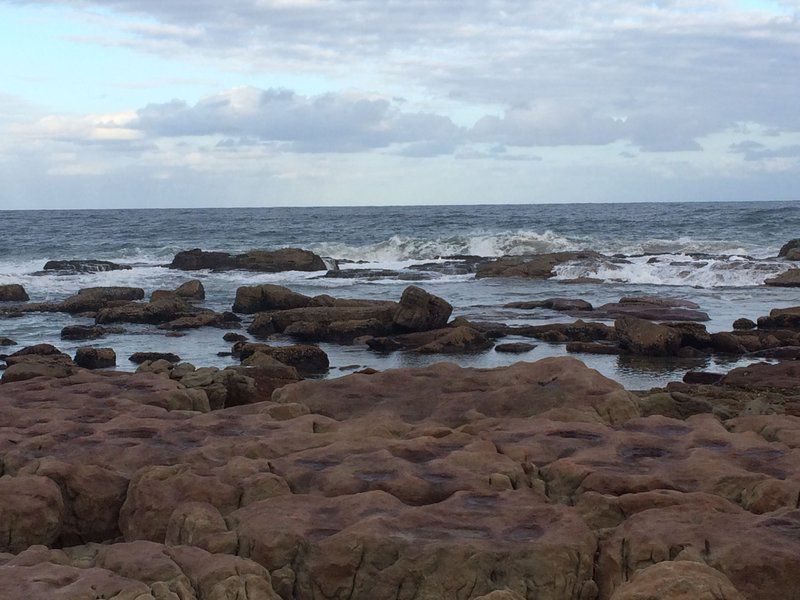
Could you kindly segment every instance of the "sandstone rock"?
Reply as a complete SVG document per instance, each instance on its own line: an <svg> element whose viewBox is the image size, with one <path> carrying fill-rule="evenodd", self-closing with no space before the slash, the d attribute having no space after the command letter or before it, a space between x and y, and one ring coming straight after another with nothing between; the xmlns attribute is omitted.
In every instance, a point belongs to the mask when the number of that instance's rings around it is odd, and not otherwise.
<svg viewBox="0 0 800 600"><path fill-rule="evenodd" d="M767 278L764 282L766 286L781 287L800 287L800 269L792 268L785 272L772 278Z"/></svg>
<svg viewBox="0 0 800 600"><path fill-rule="evenodd" d="M66 273L91 273L124 270L130 270L131 266L117 264L109 261L89 259L84 260L58 260L48 261L43 268L44 271L58 271Z"/></svg>
<svg viewBox="0 0 800 600"><path fill-rule="evenodd" d="M585 342L596 341L617 341L617 333L614 327L601 323L584 321L579 319L573 323L555 323L543 325L535 325L511 327L504 327L497 331L505 335L518 335L535 338L550 342L581 341Z"/></svg>
<svg viewBox="0 0 800 600"><path fill-rule="evenodd" d="M129 360L135 364L141 364L147 361L152 361L163 360L172 363L177 363L181 360L179 356L172 353L150 352L137 352L129 357Z"/></svg>
<svg viewBox="0 0 800 600"><path fill-rule="evenodd" d="M476 329L465 326L459 326L394 336L387 338L374 338L367 340L367 344L371 349L381 351L390 351L399 349L410 350L423 354L453 354L477 352L491 348L493 344L485 335Z"/></svg>
<svg viewBox="0 0 800 600"><path fill-rule="evenodd" d="M287 287L271 284L265 284L254 286L242 286L237 289L235 301L232 310L237 313L251 314L264 311L293 309L294 308L304 308L313 305L313 298L294 292Z"/></svg>
<svg viewBox="0 0 800 600"><path fill-rule="evenodd" d="M186 302L176 297L171 299L167 298L153 302L130 302L117 306L101 308L98 312L95 320L97 324L104 324L121 322L151 324L160 324L176 320L191 309Z"/></svg>
<svg viewBox="0 0 800 600"><path fill-rule="evenodd" d="M388 323L374 318L323 322L316 322L296 321L287 326L283 331L284 334L301 341L317 342L322 341L343 344L351 344L358 338L380 336L384 336L391 332L392 326ZM257 325L254 320L253 331L269 331L266 322L261 322Z"/></svg>
<svg viewBox="0 0 800 600"><path fill-rule="evenodd" d="M244 365L249 367L248 358L257 353L261 353L275 359L281 363L296 368L299 372L308 373L323 373L327 371L330 363L327 354L318 347L310 345L276 346L269 346L264 344L238 343L234 346L235 354L239 355Z"/></svg>
<svg viewBox="0 0 800 600"><path fill-rule="evenodd" d="M791 307L787 308L771 309L769 316L759 317L757 325L759 329L791 329L795 330L800 329L800 307Z"/></svg>
<svg viewBox="0 0 800 600"><path fill-rule="evenodd" d="M617 303L610 303L595 308L592 312L592 318L615 318L623 316L629 316L652 321L709 321L708 313L698 310L699 306L693 302L681 299L644 296L642 297L624 297Z"/></svg>
<svg viewBox="0 0 800 600"><path fill-rule="evenodd" d="M165 543L170 546L190 546L200 548L213 554L235 554L237 547L237 538L236 534L228 530L225 521L219 511L211 504L200 502L186 502L178 506L170 516L167 526Z"/></svg>
<svg viewBox="0 0 800 600"><path fill-rule="evenodd" d="M176 288L175 293L177 296L191 300L205 300L205 290L201 281L196 279L185 282Z"/></svg>
<svg viewBox="0 0 800 600"><path fill-rule="evenodd" d="M718 332L711 335L712 346L714 351L725 354L741 354L745 352L745 349L738 337L728 332Z"/></svg>
<svg viewBox="0 0 800 600"><path fill-rule="evenodd" d="M60 336L62 340L89 340L102 338L108 333L107 329L98 325L89 326L83 325L75 325L71 326L68 326L62 329Z"/></svg>
<svg viewBox="0 0 800 600"><path fill-rule="evenodd" d="M681 334L671 328L653 323L643 319L626 316L615 320L615 328L619 336L619 343L622 348L635 354L655 356L675 355L681 347Z"/></svg>
<svg viewBox="0 0 800 600"><path fill-rule="evenodd" d="M138 300L144 298L144 290L140 288L116 286L110 287L97 287L81 289L78 293L62 301L58 306L58 310L73 314L100 310L110 304Z"/></svg>
<svg viewBox="0 0 800 600"><path fill-rule="evenodd" d="M684 560L682 561L664 561L648 567L636 573L631 581L618 588L612 596L610 600L645 600L649 599L678 600L745 600L725 575L703 563Z"/></svg>
<svg viewBox="0 0 800 600"><path fill-rule="evenodd" d="M5 358L8 367L3 371L2 383L8 383L40 377L61 378L68 377L76 372L76 366L70 357L48 344L42 344L25 348Z"/></svg>
<svg viewBox="0 0 800 600"><path fill-rule="evenodd" d="M445 326L454 308L443 299L433 295L416 286L409 286L404 290L398 307L393 317L393 324L402 331L414 332L438 329Z"/></svg>
<svg viewBox="0 0 800 600"><path fill-rule="evenodd" d="M620 354L624 351L618 346L619 345L599 342L568 342L566 345L567 352L574 353L582 353L608 355L615 355Z"/></svg>
<svg viewBox="0 0 800 600"><path fill-rule="evenodd" d="M18 553L34 544L50 545L58 538L63 519L64 507L61 492L56 484L46 477L30 476L1 476L0 481L0 552Z"/></svg>
<svg viewBox="0 0 800 600"><path fill-rule="evenodd" d="M230 343L239 342L246 342L248 338L241 334L234 332L228 332L223 335L223 340Z"/></svg>
<svg viewBox="0 0 800 600"><path fill-rule="evenodd" d="M507 303L503 306L506 308L514 308L527 310L529 309L544 308L561 312L566 311L589 311L593 310L592 304L582 299L558 298L552 298L539 301L528 301Z"/></svg>
<svg viewBox="0 0 800 600"><path fill-rule="evenodd" d="M324 382L304 381L277 391L272 397L275 402L301 402L317 413L342 420L373 411L377 414L385 412L411 422L429 420L455 427L468 421L467 412L476 411L490 417L528 417L551 411L569 413L577 412L592 420L620 422L638 413L633 398L618 385L572 358L560 357L540 360L535 363L521 363L497 369L463 369L451 363L440 363L421 369L400 369L367 376L355 374Z"/></svg>
<svg viewBox="0 0 800 600"><path fill-rule="evenodd" d="M683 383L692 384L713 385L719 383L723 378L725 374L700 371L688 371L683 377Z"/></svg>
<svg viewBox="0 0 800 600"><path fill-rule="evenodd" d="M780 249L778 255L780 257L784 257L788 255L790 251L796 249L800 248L800 239L792 239L783 245Z"/></svg>
<svg viewBox="0 0 800 600"><path fill-rule="evenodd" d="M0 347L6 347L13 346L17 345L17 342L9 338L0 336Z"/></svg>
<svg viewBox="0 0 800 600"><path fill-rule="evenodd" d="M195 270L208 269L216 271L235 270L246 270L271 273L286 271L322 271L328 269L321 257L311 252L295 248L285 248L276 251L253 250L237 255L233 255L223 252L206 252L199 249L180 252L175 256L170 266L174 269L187 270Z"/></svg>
<svg viewBox="0 0 800 600"><path fill-rule="evenodd" d="M586 251L571 251L517 257L504 257L478 265L475 278L494 277L524 277L536 279L546 279L553 276L555 267L561 264L578 260L597 260L604 257L596 252Z"/></svg>
<svg viewBox="0 0 800 600"><path fill-rule="evenodd" d="M116 355L113 349L106 348L82 347L77 349L75 357L75 363L80 367L91 369L97 369L108 368L116 366Z"/></svg>
<svg viewBox="0 0 800 600"><path fill-rule="evenodd" d="M230 312L218 313L211 311L204 311L193 315L184 316L158 325L159 329L170 331L180 331L205 327L213 327L225 329L238 326L241 320L238 316Z"/></svg>
<svg viewBox="0 0 800 600"><path fill-rule="evenodd" d="M0 302L27 302L30 298L22 285L18 284L6 284L4 285L0 285Z"/></svg>
<svg viewBox="0 0 800 600"><path fill-rule="evenodd" d="M518 354L528 352L536 348L536 345L526 343L519 342L515 343L509 343L499 344L494 347L495 351L503 353L509 353Z"/></svg>
<svg viewBox="0 0 800 600"><path fill-rule="evenodd" d="M749 319L744 318L740 318L735 320L732 325L734 330L750 330L756 328L756 323Z"/></svg>

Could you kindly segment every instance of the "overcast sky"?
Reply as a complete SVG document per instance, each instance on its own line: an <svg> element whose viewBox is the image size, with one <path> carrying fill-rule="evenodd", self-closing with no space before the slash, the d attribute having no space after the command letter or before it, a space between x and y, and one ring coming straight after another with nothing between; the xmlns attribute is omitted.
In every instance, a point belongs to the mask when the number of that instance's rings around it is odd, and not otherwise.
<svg viewBox="0 0 800 600"><path fill-rule="evenodd" d="M746 200L800 200L800 0L529 0L227 0L72 0L52 1L0 0L0 208L76 208L186 206L267 206L276 205Z"/></svg>

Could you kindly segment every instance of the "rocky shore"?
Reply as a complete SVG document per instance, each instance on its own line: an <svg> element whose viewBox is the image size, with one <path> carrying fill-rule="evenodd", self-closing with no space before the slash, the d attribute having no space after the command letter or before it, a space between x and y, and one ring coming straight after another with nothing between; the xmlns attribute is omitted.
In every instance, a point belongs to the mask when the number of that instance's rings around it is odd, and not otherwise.
<svg viewBox="0 0 800 600"><path fill-rule="evenodd" d="M173 289L109 286L84 288L58 302L42 302L18 284L0 286L0 323L38 313L63 315L62 342L83 344L70 354L49 343L23 346L0 334L0 598L154 600L419 599L495 600L792 599L800 584L800 307L767 308L759 319L736 319L727 330L709 332L704 307L683 298L634 295L596 304L577 297L532 298L501 303L496 309L553 316L553 322L531 325L466 318L419 281L394 297L375 299L306 294L271 282L237 286L225 307L208 308L202 280L180 278ZM578 360L598 354L654 360L732 357L748 365L722 371L695 370L661 388L629 390ZM172 270L336 273L337 263L301 249L233 254L195 250L177 254ZM366 361L339 378L328 378L330 346L364 349L368 356L407 355L477 356L492 351L518 355L521 362L484 370L441 361L426 367L376 370ZM118 356L114 343L133 329L178 337L209 330L226 343L233 364L225 368L191 364L173 352L151 347ZM577 260L623 261L590 251L460 262L481 278L510 277L549 278L559 263ZM109 262L63 261L47 270L120 271ZM540 344L557 345L573 355L525 361ZM787 263L800 258L795 240L781 250ZM123 362L136 372L115 371Z"/></svg>

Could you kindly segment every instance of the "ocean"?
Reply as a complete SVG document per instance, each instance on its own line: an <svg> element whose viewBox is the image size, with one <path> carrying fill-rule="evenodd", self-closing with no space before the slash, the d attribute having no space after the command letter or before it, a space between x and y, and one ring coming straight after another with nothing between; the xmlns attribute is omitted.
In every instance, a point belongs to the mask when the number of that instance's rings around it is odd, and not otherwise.
<svg viewBox="0 0 800 600"><path fill-rule="evenodd" d="M454 307L454 316L516 324L572 321L569 317L548 310L524 311L502 308L508 302L559 297L582 298L596 305L633 295L658 295L695 300L710 316L709 331L729 330L734 318L766 315L772 307L799 305L797 289L764 287L763 280L788 269L789 263L774 258L785 241L800 236L800 203L753 202L745 203L676 203L365 207L47 211L0 211L0 283L22 283L34 301L56 301L89 286L124 285L143 287L148 294L155 289L170 289L195 276L203 281L207 294L206 307L229 311L237 286L276 282L303 293L396 300L411 282L447 299ZM323 273L180 272L165 267L179 250L193 249L237 251L286 247L303 247L340 262L343 277L325 277ZM127 333L109 336L95 344L115 348L120 369L133 370L126 356L136 351L169 351L198 366L234 364L231 358L217 355L230 349L218 329L195 330L180 338L170 338L152 326L126 325ZM625 261L600 265L568 264L560 266L553 280L477 279L450 256L498 256L584 249L625 257ZM382 369L449 360L465 365L487 367L566 353L562 345L537 342L537 349L520 356L489 352L455 357L423 356L410 353L376 354L363 347L320 344L331 355L331 377L347 373L356 365ZM577 355L590 366L634 389L650 388L676 379L689 369L728 369L737 364L712 359L644 359L640 357ZM0 319L0 334L25 345L49 342L70 353L83 343L63 342L58 336L63 326L92 322L62 314L47 313ZM42 267L48 259L104 259L133 266L131 270L71 275L41 274ZM577 277L601 278L602 284L562 283Z"/></svg>

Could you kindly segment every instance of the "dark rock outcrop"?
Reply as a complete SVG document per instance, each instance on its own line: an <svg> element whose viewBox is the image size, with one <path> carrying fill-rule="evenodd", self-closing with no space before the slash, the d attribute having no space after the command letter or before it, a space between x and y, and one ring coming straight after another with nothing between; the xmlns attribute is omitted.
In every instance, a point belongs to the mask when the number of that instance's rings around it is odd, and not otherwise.
<svg viewBox="0 0 800 600"><path fill-rule="evenodd" d="M494 347L495 351L505 353L519 354L528 352L536 348L536 345L522 342L516 342L514 343L507 343L499 344Z"/></svg>
<svg viewBox="0 0 800 600"><path fill-rule="evenodd" d="M569 251L534 255L530 256L508 256L477 265L476 278L495 277L522 277L536 279L547 279L553 276L555 267L563 263L581 260L599 260L605 258L601 254L591 251Z"/></svg>
<svg viewBox="0 0 800 600"><path fill-rule="evenodd" d="M116 355L113 349L109 348L82 347L77 349L74 361L79 367L90 369L97 369L108 368L116 366Z"/></svg>
<svg viewBox="0 0 800 600"><path fill-rule="evenodd" d="M777 287L800 287L800 269L792 268L791 269L772 278L767 278L764 283L768 286Z"/></svg>
<svg viewBox="0 0 800 600"><path fill-rule="evenodd" d="M257 250L252 250L242 254L234 255L224 252L208 252L197 249L180 252L175 256L169 267L189 271L206 269L215 271L238 270L245 270L270 273L286 271L322 271L328 268L324 260L319 256L309 251L295 248L285 248L273 251Z"/></svg>
<svg viewBox="0 0 800 600"><path fill-rule="evenodd" d="M29 296L23 286L19 284L5 284L0 286L0 302L26 302L30 300Z"/></svg>
<svg viewBox="0 0 800 600"><path fill-rule="evenodd" d="M147 361L155 361L162 360L171 363L177 363L181 360L179 356L173 353L151 352L136 352L129 357L129 360L135 364L141 364Z"/></svg>
<svg viewBox="0 0 800 600"><path fill-rule="evenodd" d="M124 270L131 270L130 266L124 265L102 260L86 259L88 260L58 260L48 261L43 268L44 271L58 271L66 274L79 273L89 273L113 271Z"/></svg>
<svg viewBox="0 0 800 600"><path fill-rule="evenodd" d="M672 328L635 317L626 316L615 320L615 328L619 336L619 343L622 348L634 354L654 356L668 356L677 354L681 346L681 334Z"/></svg>
<svg viewBox="0 0 800 600"><path fill-rule="evenodd" d="M111 304L122 304L131 301L144 299L144 289L133 287L111 286L113 287L97 287L81 289L78 293L65 299L57 306L57 310L73 314L97 311Z"/></svg>
<svg viewBox="0 0 800 600"><path fill-rule="evenodd" d="M410 286L405 289L393 318L393 325L401 331L412 332L419 332L442 328L446 325L453 309L451 305L440 297L431 294L416 286Z"/></svg>

